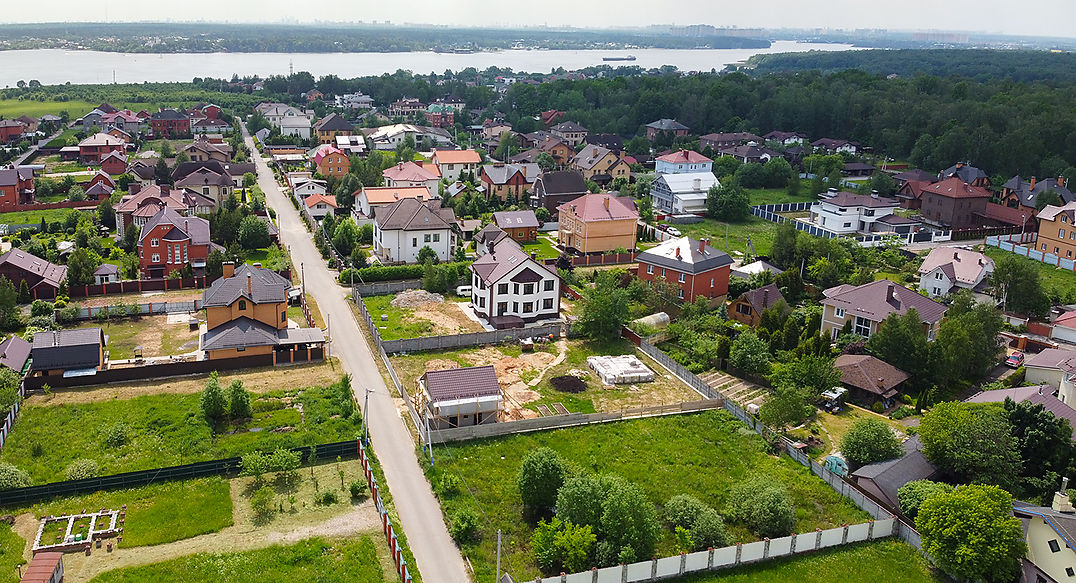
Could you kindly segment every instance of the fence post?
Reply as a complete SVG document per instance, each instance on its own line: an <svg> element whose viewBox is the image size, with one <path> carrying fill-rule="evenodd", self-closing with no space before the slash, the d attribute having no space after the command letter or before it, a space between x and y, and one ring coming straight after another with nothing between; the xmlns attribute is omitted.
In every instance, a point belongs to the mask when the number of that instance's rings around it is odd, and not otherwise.
<svg viewBox="0 0 1076 583"><path fill-rule="evenodd" d="M736 543L736 549L734 563L736 565L740 565L741 563L742 547L742 543Z"/></svg>
<svg viewBox="0 0 1076 583"><path fill-rule="evenodd" d="M709 570L713 569L714 557L714 548L709 546L708 551L707 569Z"/></svg>
<svg viewBox="0 0 1076 583"><path fill-rule="evenodd" d="M656 557L652 557L651 564L651 574L650 579L657 579L657 570L658 558Z"/></svg>
<svg viewBox="0 0 1076 583"><path fill-rule="evenodd" d="M686 553L681 551L680 558L679 575L684 575L686 568Z"/></svg>
<svg viewBox="0 0 1076 583"><path fill-rule="evenodd" d="M843 524L842 539L842 545L847 543L849 528L849 527L846 523L844 526Z"/></svg>
<svg viewBox="0 0 1076 583"><path fill-rule="evenodd" d="M818 550L820 548L821 544L821 530L820 528L816 528L815 539L814 550Z"/></svg>
<svg viewBox="0 0 1076 583"><path fill-rule="evenodd" d="M592 573L592 583L597 583L598 581L598 571L597 567L592 567L591 571Z"/></svg>
<svg viewBox="0 0 1076 583"><path fill-rule="evenodd" d="M867 540L873 540L874 536L873 534L875 523L874 519L870 519L868 522L868 527Z"/></svg>
<svg viewBox="0 0 1076 583"><path fill-rule="evenodd" d="M621 563L621 583L627 583L628 572L628 568L627 564Z"/></svg>
<svg viewBox="0 0 1076 583"><path fill-rule="evenodd" d="M769 558L770 540L767 536L764 540L763 555L763 559Z"/></svg>

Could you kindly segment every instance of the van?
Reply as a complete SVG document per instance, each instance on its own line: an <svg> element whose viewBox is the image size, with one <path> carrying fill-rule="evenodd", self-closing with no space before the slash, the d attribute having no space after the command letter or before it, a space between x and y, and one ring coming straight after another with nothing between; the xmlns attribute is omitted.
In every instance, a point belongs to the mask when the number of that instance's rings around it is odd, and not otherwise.
<svg viewBox="0 0 1076 583"><path fill-rule="evenodd" d="M458 286L455 291L456 295L462 297L470 297L472 288L468 284L463 286Z"/></svg>

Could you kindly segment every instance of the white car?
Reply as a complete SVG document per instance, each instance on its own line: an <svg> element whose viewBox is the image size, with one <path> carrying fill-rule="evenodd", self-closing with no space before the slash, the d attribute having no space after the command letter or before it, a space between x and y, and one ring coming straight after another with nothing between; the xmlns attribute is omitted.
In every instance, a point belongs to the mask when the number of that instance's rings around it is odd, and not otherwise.
<svg viewBox="0 0 1076 583"><path fill-rule="evenodd" d="M675 237L677 237L681 236L681 232L675 227L670 226L667 230L666 232Z"/></svg>

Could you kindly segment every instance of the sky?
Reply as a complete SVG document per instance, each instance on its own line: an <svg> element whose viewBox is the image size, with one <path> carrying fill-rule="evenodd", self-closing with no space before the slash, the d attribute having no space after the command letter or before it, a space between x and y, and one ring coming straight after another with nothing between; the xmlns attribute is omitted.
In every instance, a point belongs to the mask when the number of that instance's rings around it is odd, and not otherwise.
<svg viewBox="0 0 1076 583"><path fill-rule="evenodd" d="M303 11L301 7L310 5L287 0L187 0L165 5L182 8L176 20L203 20L238 22L310 22L316 19L339 21L383 21L475 26L575 25L580 27L613 26L641 26L654 23L777 28L884 28L892 30L956 30L1032 36L1076 37L1076 0L902 0L896 3L873 0L661 0L619 0L614 3L583 3L565 0L547 0L540 2L515 2L508 0L408 0L405 11L402 4L380 0L357 0L317 4L317 11ZM145 0L52 0L45 2L5 2L2 20L8 22L34 22L148 20ZM153 10L157 18L169 15L169 10Z"/></svg>

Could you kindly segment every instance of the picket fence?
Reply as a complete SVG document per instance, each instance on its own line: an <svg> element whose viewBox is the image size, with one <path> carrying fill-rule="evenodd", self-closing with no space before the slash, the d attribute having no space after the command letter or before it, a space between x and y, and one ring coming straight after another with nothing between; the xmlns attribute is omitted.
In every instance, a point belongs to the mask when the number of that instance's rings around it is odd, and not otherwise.
<svg viewBox="0 0 1076 583"><path fill-rule="evenodd" d="M21 402L25 395L25 387L21 382L18 391L18 398L5 417L0 427L0 449L1 451L8 435L12 429L21 406Z"/></svg>
<svg viewBox="0 0 1076 583"><path fill-rule="evenodd" d="M378 483L371 467L370 461L367 455L365 446L360 439L358 445L358 453L371 495L381 519L382 529L388 543L393 560L395 568L403 583L412 583L413 579L409 571L408 565L403 553L402 545L399 541L390 518L380 495Z"/></svg>

